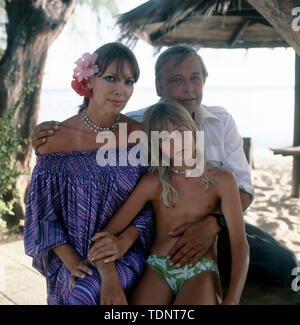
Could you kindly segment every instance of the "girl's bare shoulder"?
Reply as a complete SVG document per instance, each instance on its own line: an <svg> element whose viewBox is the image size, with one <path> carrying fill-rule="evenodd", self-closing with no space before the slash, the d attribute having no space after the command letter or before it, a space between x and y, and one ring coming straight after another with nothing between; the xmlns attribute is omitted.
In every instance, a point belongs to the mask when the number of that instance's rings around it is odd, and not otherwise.
<svg viewBox="0 0 300 325"><path fill-rule="evenodd" d="M158 195L160 195L161 189L161 184L159 179L157 175L149 172L145 174L144 174L140 180L139 183L141 183L145 189L153 194L153 199Z"/></svg>
<svg viewBox="0 0 300 325"><path fill-rule="evenodd" d="M236 178L234 174L230 171L226 169L217 167L212 165L208 167L208 174L212 179L215 186L223 188L227 186L231 186L231 185L236 183Z"/></svg>
<svg viewBox="0 0 300 325"><path fill-rule="evenodd" d="M143 181L148 184L151 185L156 186L160 186L160 182L159 177L154 173L148 172L142 176Z"/></svg>

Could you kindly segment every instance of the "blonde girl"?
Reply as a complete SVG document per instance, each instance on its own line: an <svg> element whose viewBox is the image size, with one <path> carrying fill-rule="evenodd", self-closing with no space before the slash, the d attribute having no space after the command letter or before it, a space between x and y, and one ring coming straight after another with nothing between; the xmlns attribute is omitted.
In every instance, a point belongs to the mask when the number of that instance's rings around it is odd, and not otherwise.
<svg viewBox="0 0 300 325"><path fill-rule="evenodd" d="M203 156L197 157L197 127L190 115L181 105L169 99L163 99L145 110L143 128L147 135L149 143L149 154L159 152L153 157L149 157L154 165L150 166L149 172L142 177L128 198L101 233L96 234L97 238L103 238L102 243L91 249L89 257L91 261L104 260L105 264L113 262L124 254L118 238L127 227L135 216L149 200L152 204L155 217L155 235L150 254L147 260L145 273L135 289L130 299L131 304L161 305L180 304L239 304L247 273L249 261L249 251L244 229L243 214L240 201L238 188L234 175L229 171L215 167L208 163ZM182 266L169 264L168 252L178 239L169 235L173 229L183 224L197 222L216 210L219 206L223 210L230 238L232 260L230 285L227 293L223 301L217 264L216 247L216 241L201 258L194 259ZM175 131L180 134L183 145L180 150L176 144L174 138L168 135ZM168 131L159 140L159 151L152 147L158 143L152 135L158 132ZM202 162L201 175L193 175L199 165L199 158ZM187 144L184 132L190 132L192 136ZM185 158L186 153L193 154L188 162ZM166 158L170 159L170 164L166 165Z"/></svg>

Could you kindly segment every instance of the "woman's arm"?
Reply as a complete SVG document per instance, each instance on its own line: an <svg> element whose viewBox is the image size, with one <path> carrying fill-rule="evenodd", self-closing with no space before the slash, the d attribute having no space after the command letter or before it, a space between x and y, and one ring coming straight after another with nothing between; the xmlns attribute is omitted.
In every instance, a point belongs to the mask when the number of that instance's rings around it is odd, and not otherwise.
<svg viewBox="0 0 300 325"><path fill-rule="evenodd" d="M81 260L81 259L73 248L70 244L65 243L54 248L52 249L55 253L62 261L66 266L70 272L71 273L70 280L70 284L71 290L74 286L77 278L84 278L88 275L93 275L93 273L91 269L87 266L87 261L85 260Z"/></svg>
<svg viewBox="0 0 300 325"><path fill-rule="evenodd" d="M217 187L221 200L221 208L225 218L230 239L232 262L230 283L228 292L222 304L238 304L243 290L247 275L249 262L249 248L246 237L245 231L245 227L243 219L243 212L240 200L239 191L234 175L231 172L223 170L218 176L219 178Z"/></svg>

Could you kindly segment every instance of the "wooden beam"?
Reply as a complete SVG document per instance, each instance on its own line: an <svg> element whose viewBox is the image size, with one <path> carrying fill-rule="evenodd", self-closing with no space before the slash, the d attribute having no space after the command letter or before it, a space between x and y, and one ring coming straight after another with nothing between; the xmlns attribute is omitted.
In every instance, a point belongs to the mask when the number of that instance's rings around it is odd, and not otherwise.
<svg viewBox="0 0 300 325"><path fill-rule="evenodd" d="M245 20L240 28L236 31L234 33L229 42L229 46L232 47L236 44L236 43L241 37L247 28L249 26L250 22L249 20Z"/></svg>
<svg viewBox="0 0 300 325"><path fill-rule="evenodd" d="M296 54L295 63L295 96L294 119L294 138L293 145L296 146L300 146L300 56ZM292 196L295 197L299 197L300 199L300 156L298 155L293 157L293 164L292 187Z"/></svg>
<svg viewBox="0 0 300 325"><path fill-rule="evenodd" d="M286 41L290 46L294 48L296 52L300 55L300 31L293 30L292 25L293 21L298 17L292 14L292 10L300 6L299 0L247 0L249 4L253 6L274 28Z"/></svg>

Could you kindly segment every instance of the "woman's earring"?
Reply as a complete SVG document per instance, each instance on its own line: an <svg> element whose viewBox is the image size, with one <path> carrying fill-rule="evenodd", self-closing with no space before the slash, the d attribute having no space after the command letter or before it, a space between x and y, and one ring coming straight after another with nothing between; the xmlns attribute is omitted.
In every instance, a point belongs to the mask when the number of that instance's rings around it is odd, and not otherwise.
<svg viewBox="0 0 300 325"><path fill-rule="evenodd" d="M88 89L88 90L91 95L92 98L93 96L93 89L92 88Z"/></svg>

